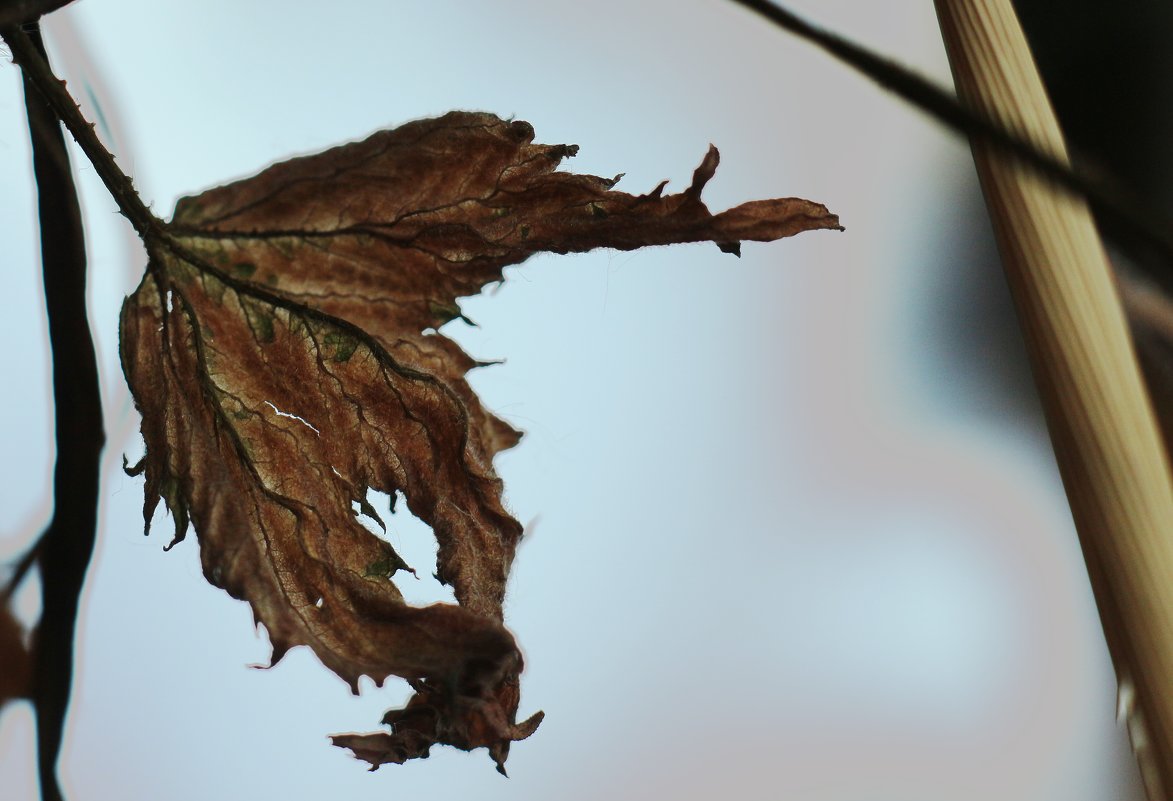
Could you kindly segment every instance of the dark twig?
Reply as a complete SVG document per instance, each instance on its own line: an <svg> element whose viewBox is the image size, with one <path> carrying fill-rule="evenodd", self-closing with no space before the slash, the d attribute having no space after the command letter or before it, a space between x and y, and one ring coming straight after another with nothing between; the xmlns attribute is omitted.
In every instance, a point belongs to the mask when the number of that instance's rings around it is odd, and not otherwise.
<svg viewBox="0 0 1173 801"><path fill-rule="evenodd" d="M68 4L71 0L0 0L0 25L8 25L32 22L45 14L58 9Z"/></svg>
<svg viewBox="0 0 1173 801"><path fill-rule="evenodd" d="M35 547L42 584L42 612L37 635L33 700L37 715L38 761L43 801L59 801L62 797L56 771L70 694L74 657L74 641L80 592L95 543L100 462L104 438L97 364L87 318L86 299L86 261L81 214L64 139L56 112L45 101L26 73L24 86L38 196L43 271L53 371L56 455L53 517ZM21 32L20 38L34 47L43 61L45 50L35 23L27 36Z"/></svg>
<svg viewBox="0 0 1173 801"><path fill-rule="evenodd" d="M10 48L16 61L24 72L26 88L31 83L39 93L38 100L47 106L53 115L65 125L92 164L123 214L130 222L149 249L162 235L163 223L149 211L134 188L131 179L117 165L114 158L97 137L93 124L86 121L76 102L68 93L63 82L53 74L43 51L18 26L0 26L0 35Z"/></svg>
<svg viewBox="0 0 1173 801"><path fill-rule="evenodd" d="M37 560L38 547L36 543L27 549L15 563L7 582L0 590L0 606L6 606L22 583L28 572Z"/></svg>
<svg viewBox="0 0 1173 801"><path fill-rule="evenodd" d="M731 0L737 4L751 10L792 34L813 44L959 133L980 138L1029 165L1068 190L1086 197L1098 215L1112 226L1112 230L1124 233L1117 243L1139 261L1155 257L1173 265L1173 222L1153 213L1138 197L1105 174L1089 171L1085 165L1073 168L997 122L963 105L950 93L903 67L835 34L818 28L768 0Z"/></svg>

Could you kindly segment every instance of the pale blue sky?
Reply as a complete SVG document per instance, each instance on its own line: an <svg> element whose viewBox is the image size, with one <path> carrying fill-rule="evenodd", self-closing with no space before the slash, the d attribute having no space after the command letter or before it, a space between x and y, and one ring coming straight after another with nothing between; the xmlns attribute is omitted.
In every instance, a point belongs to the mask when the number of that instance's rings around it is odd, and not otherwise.
<svg viewBox="0 0 1173 801"><path fill-rule="evenodd" d="M383 710L406 697L405 687L367 688L357 700L303 648L267 672L268 642L253 632L249 610L202 580L194 537L165 555L166 533L141 538L142 483L114 468L142 447L116 358L116 309L142 272L142 255L87 164L76 158L90 231L91 309L104 372L108 432L102 528L81 622L79 674L62 775L77 801L444 798L683 799L718 797L815 801L1089 801L1135 793L1130 758L1114 720L1114 682L1068 513L1036 409L1007 394L1017 350L997 350L985 312L1006 308L988 253L967 147L829 59L721 0L337 2L81 0L46 25L53 57L90 116L101 106L107 140L157 213L166 214L179 196L254 172L267 163L458 107L530 120L540 141L582 146L567 168L623 178L627 191L684 186L711 141L722 149L722 164L705 197L714 211L756 197L802 195L828 204L848 228L768 245L747 244L739 261L708 245L535 259L509 271L501 289L463 303L480 328L446 327L475 357L507 361L472 378L487 405L528 433L521 446L497 459L512 510L534 529L515 563L506 616L526 653L521 714L546 710L543 728L513 749L505 781L484 754L437 749L428 761L369 773L325 739L330 732L375 730ZM10 378L0 434L0 559L18 551L45 518L52 446L27 149L16 68L1 65L0 99L0 209L6 273L3 368ZM809 0L791 6L944 81L948 74L929 2ZM12 801L32 801L28 710L17 705L0 714L0 776ZM391 518L392 539L424 577L433 549L421 525ZM428 578L404 587L419 601L446 597ZM964 296L968 281L996 288L994 301Z"/></svg>

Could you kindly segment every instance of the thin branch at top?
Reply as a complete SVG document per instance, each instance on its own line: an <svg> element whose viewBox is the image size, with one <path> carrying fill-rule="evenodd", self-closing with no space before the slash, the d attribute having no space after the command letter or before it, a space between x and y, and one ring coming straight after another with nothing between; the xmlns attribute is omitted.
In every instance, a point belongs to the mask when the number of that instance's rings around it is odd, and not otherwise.
<svg viewBox="0 0 1173 801"><path fill-rule="evenodd" d="M959 133L980 138L1027 164L1068 190L1085 197L1098 213L1129 234L1118 243L1139 259L1155 254L1167 264L1173 264L1173 222L1155 213L1132 192L1106 174L1073 167L987 116L964 105L949 92L905 68L833 33L817 28L789 11L767 0L732 0L796 36L813 44Z"/></svg>
<svg viewBox="0 0 1173 801"><path fill-rule="evenodd" d="M69 4L73 0L0 0L0 25L10 25L31 23L45 14L49 13Z"/></svg>
<svg viewBox="0 0 1173 801"><path fill-rule="evenodd" d="M85 119L76 102L68 93L63 82L58 79L26 33L18 26L0 26L0 36L8 45L27 78L70 132L90 161L116 202L121 212L131 223L139 235L148 245L163 235L164 225L145 205L135 189L129 176L119 168L115 160L96 135L93 124Z"/></svg>

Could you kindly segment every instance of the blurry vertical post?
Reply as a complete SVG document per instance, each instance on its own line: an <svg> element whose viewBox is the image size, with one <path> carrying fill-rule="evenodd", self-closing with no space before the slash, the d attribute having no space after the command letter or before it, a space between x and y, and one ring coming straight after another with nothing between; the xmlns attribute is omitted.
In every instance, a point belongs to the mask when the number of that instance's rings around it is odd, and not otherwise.
<svg viewBox="0 0 1173 801"><path fill-rule="evenodd" d="M1150 799L1173 799L1173 652L1173 490L1167 457L1140 374L1116 284L1086 202L995 147L981 135L972 138L974 156L1046 415L1056 456L1082 546L1105 633L1122 691L1135 691L1136 705L1129 715L1130 731ZM959 96L976 110L1065 162L1065 143L1009 0L935 0L941 27Z"/></svg>

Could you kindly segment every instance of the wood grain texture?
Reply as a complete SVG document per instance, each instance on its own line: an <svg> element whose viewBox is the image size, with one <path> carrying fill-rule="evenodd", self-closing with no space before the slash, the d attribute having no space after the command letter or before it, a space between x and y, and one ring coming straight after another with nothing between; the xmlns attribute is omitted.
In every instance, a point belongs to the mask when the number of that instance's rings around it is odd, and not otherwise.
<svg viewBox="0 0 1173 801"><path fill-rule="evenodd" d="M1173 498L1167 457L1142 382L1116 284L1086 205L979 139L973 142L974 156L1012 292L1025 333L1029 355L1123 696L1134 700L1128 723L1150 799L1173 799L1173 652ZM1009 0L934 0L959 95L966 102L1058 156L1066 158L1063 139Z"/></svg>

